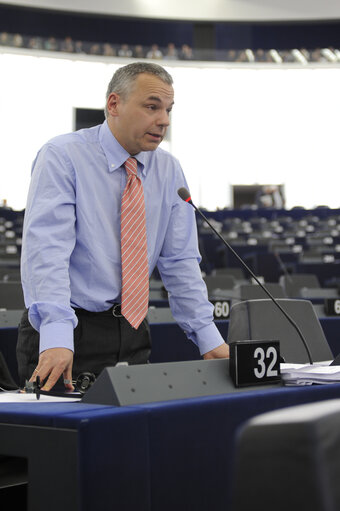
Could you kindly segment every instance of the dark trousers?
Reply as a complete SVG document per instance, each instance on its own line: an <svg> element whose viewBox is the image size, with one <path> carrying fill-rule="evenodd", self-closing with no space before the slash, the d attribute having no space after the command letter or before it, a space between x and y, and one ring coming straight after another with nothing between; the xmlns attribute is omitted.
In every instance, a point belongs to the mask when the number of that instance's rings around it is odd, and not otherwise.
<svg viewBox="0 0 340 511"><path fill-rule="evenodd" d="M120 362L127 362L131 365L147 363L151 350L151 342L149 325L146 318L136 331L123 316L115 317L111 310L97 313L86 311L82 309L75 309L78 320L78 324L74 331L74 344L73 379L77 379L80 373L91 372L97 377L105 367L113 366ZM17 347L17 357L20 388L25 385L25 380L30 378L38 363L39 353L39 334L29 323L27 310L25 309L19 327ZM59 384L63 382L61 377Z"/></svg>

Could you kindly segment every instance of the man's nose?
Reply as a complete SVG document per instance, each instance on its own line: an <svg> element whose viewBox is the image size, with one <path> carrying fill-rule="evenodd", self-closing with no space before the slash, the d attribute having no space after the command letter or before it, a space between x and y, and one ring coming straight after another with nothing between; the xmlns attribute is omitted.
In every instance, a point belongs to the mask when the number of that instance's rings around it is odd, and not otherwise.
<svg viewBox="0 0 340 511"><path fill-rule="evenodd" d="M161 111L158 120L158 124L165 127L169 126L170 122L170 120L169 113L165 110L163 111Z"/></svg>

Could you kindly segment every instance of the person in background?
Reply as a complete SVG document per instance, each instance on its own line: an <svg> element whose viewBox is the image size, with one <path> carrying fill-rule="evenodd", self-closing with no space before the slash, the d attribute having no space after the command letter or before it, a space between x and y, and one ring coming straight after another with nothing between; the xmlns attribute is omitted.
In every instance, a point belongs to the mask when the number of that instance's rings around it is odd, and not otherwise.
<svg viewBox="0 0 340 511"><path fill-rule="evenodd" d="M42 38L38 37L32 37L31 39L30 37L27 43L27 47L31 49L40 50L38 49L43 49L43 42Z"/></svg>
<svg viewBox="0 0 340 511"><path fill-rule="evenodd" d="M17 48L25 46L24 45L24 40L21 34L15 33L12 40L12 45Z"/></svg>
<svg viewBox="0 0 340 511"><path fill-rule="evenodd" d="M78 40L74 42L74 53L81 54L85 54L85 46L83 42L84 41Z"/></svg>
<svg viewBox="0 0 340 511"><path fill-rule="evenodd" d="M64 40L61 41L60 47L60 51L69 53L73 53L74 51L74 43L71 37L70 36L66 36Z"/></svg>
<svg viewBox="0 0 340 511"><path fill-rule="evenodd" d="M164 57L164 59L169 60L177 60L178 58L178 52L174 44L175 43L169 43L167 46L166 51Z"/></svg>
<svg viewBox="0 0 340 511"><path fill-rule="evenodd" d="M138 59L145 58L145 53L142 45L136 45L134 48L133 53L133 57Z"/></svg>
<svg viewBox="0 0 340 511"><path fill-rule="evenodd" d="M1 32L0 35L0 46L12 46L13 44L13 36L12 36L6 32Z"/></svg>
<svg viewBox="0 0 340 511"><path fill-rule="evenodd" d="M188 45L187 44L183 44L181 48L180 55L180 59L183 60L193 60L194 57L192 48Z"/></svg>
<svg viewBox="0 0 340 511"><path fill-rule="evenodd" d="M92 43L89 48L89 52L87 52L91 55L98 55L102 54L101 45L98 43Z"/></svg>
<svg viewBox="0 0 340 511"><path fill-rule="evenodd" d="M161 59L163 58L163 54L159 48L157 44L153 44L148 52L147 51L146 58L151 59Z"/></svg>
<svg viewBox="0 0 340 511"><path fill-rule="evenodd" d="M260 208L271 208L282 209L284 206L284 201L280 190L277 185L267 185L269 186L264 186L257 192L256 199L256 205Z"/></svg>
<svg viewBox="0 0 340 511"><path fill-rule="evenodd" d="M44 42L44 49L48 51L57 51L59 50L59 46L57 41L55 37L51 36L46 40Z"/></svg>
<svg viewBox="0 0 340 511"><path fill-rule="evenodd" d="M128 44L122 44L118 51L118 56L121 57L125 57L129 58L132 57L132 50L130 49Z"/></svg>
<svg viewBox="0 0 340 511"><path fill-rule="evenodd" d="M116 50L113 45L112 45L109 43L104 43L103 46L103 55L106 56L116 56Z"/></svg>

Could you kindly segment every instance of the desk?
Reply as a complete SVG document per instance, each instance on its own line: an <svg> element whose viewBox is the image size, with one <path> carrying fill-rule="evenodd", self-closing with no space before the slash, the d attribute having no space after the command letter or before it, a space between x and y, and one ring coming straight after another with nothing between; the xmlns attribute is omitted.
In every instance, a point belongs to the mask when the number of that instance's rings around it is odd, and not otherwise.
<svg viewBox="0 0 340 511"><path fill-rule="evenodd" d="M238 428L249 418L268 411L293 405L340 397L340 384L335 385L294 388L261 388L247 392L120 408L79 403L65 403L3 404L0 409L0 454L29 457L29 511L39 511L48 507L49 511L87 511L116 509L120 511L230 511L230 503L235 444ZM41 507L41 495L47 499Z"/></svg>

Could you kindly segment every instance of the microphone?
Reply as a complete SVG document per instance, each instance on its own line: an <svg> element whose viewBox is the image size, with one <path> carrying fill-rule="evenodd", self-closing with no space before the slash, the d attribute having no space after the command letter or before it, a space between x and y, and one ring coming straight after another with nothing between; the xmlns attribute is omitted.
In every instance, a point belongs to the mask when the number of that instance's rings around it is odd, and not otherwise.
<svg viewBox="0 0 340 511"><path fill-rule="evenodd" d="M272 294L269 291L260 281L253 272L243 260L231 246L217 231L202 212L195 205L192 201L189 191L184 187L180 187L177 192L180 198L184 201L192 205L193 207L205 221L213 231L220 239L223 243L233 254L238 260L241 264L263 290L276 306L282 313L294 328L298 334L306 350L310 364L313 365L312 357L306 341L300 329L296 323L282 307Z"/></svg>
<svg viewBox="0 0 340 511"><path fill-rule="evenodd" d="M288 281L291 283L293 282L292 278L287 269L285 264L283 262L278 252L276 251L274 251L274 255L278 262L285 275L286 276Z"/></svg>

